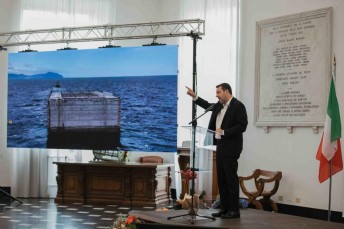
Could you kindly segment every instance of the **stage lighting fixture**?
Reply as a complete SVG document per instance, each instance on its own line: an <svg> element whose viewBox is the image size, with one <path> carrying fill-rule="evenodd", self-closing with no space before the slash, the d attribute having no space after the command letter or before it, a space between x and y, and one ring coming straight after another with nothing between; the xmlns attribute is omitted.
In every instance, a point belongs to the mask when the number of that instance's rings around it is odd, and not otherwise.
<svg viewBox="0 0 344 229"><path fill-rule="evenodd" d="M56 50L58 51L71 50L77 50L77 48L65 47L66 48L58 49Z"/></svg>
<svg viewBox="0 0 344 229"><path fill-rule="evenodd" d="M118 46L109 44L110 45L107 45L99 47L97 48L118 48L122 46Z"/></svg>
<svg viewBox="0 0 344 229"><path fill-rule="evenodd" d="M102 46L97 48L118 48L122 46L120 46L112 45L111 42L112 44L112 40L110 40L108 44L109 45Z"/></svg>
<svg viewBox="0 0 344 229"><path fill-rule="evenodd" d="M77 48L75 48L69 47L69 42L66 42L66 47L59 49L56 50L59 51L72 50L77 50Z"/></svg>
<svg viewBox="0 0 344 229"><path fill-rule="evenodd" d="M145 44L142 46L154 46L167 45L165 44L156 42L157 38L158 37L154 37L153 40L153 42L149 44Z"/></svg>
<svg viewBox="0 0 344 229"><path fill-rule="evenodd" d="M6 51L8 49L2 46L0 46L0 51Z"/></svg>
<svg viewBox="0 0 344 229"><path fill-rule="evenodd" d="M19 53L26 52L38 52L38 50L27 49L25 50L19 51Z"/></svg>
<svg viewBox="0 0 344 229"><path fill-rule="evenodd" d="M19 53L24 52L38 52L38 50L32 50L30 47L30 45L27 46L29 47L25 50L19 51Z"/></svg>

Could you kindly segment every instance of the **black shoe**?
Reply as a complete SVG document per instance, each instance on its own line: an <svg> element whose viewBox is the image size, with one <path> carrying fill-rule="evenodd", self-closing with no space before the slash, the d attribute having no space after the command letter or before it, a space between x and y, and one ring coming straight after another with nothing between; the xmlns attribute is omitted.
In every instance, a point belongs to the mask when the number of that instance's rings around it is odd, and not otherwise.
<svg viewBox="0 0 344 229"><path fill-rule="evenodd" d="M240 212L238 211L231 211L227 212L228 213L222 215L221 218L223 219L227 219L240 218Z"/></svg>
<svg viewBox="0 0 344 229"><path fill-rule="evenodd" d="M216 213L212 213L212 216L215 217L221 217L223 215L227 213L227 211L225 210L220 210L220 211Z"/></svg>

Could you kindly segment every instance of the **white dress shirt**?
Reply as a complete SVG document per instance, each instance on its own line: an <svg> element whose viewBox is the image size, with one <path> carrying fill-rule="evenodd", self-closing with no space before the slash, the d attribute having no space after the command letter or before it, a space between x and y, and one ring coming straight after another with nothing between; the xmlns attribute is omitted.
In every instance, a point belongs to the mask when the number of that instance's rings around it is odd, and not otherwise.
<svg viewBox="0 0 344 229"><path fill-rule="evenodd" d="M226 104L223 104L223 108L221 110L218 114L216 120L216 129L222 128L221 127L221 125L226 112L233 97L231 97L227 102ZM224 135L224 130L222 130L222 133L216 133L215 136L216 139L221 139L221 135Z"/></svg>

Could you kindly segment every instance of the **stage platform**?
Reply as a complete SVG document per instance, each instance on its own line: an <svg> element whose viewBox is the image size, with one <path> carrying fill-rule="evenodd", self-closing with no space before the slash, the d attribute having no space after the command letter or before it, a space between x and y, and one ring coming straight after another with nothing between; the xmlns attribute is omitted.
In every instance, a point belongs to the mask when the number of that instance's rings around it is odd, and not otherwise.
<svg viewBox="0 0 344 229"><path fill-rule="evenodd" d="M241 219L224 219L218 218L214 221L210 219L198 216L194 216L193 220L188 216L179 217L171 219L167 218L189 213L185 210L152 211L130 211L129 214L134 215L144 220L164 225L158 228L164 228L165 223L167 228L178 228L179 225L182 228L186 228L185 226L198 228L218 228L245 229L256 229L279 228L284 229L288 228L299 229L299 228L306 229L344 229L344 224L325 221L277 213L247 208L240 211L241 215ZM198 215L210 216L212 212L216 212L219 210L209 209L198 209ZM167 226L167 225L171 225L171 227Z"/></svg>

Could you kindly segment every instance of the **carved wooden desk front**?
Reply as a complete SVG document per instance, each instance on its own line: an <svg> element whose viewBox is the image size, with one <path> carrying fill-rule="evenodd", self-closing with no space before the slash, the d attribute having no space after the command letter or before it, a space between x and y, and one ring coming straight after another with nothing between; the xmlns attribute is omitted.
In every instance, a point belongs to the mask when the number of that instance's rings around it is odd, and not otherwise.
<svg viewBox="0 0 344 229"><path fill-rule="evenodd" d="M105 204L111 204L131 206L151 206L156 207L156 205L170 200L170 188L171 182L170 171L173 164L135 163L106 162L74 163L54 162L58 168L57 182L58 188L57 194L55 202L60 203L74 203L76 202L86 204L96 203Z"/></svg>

